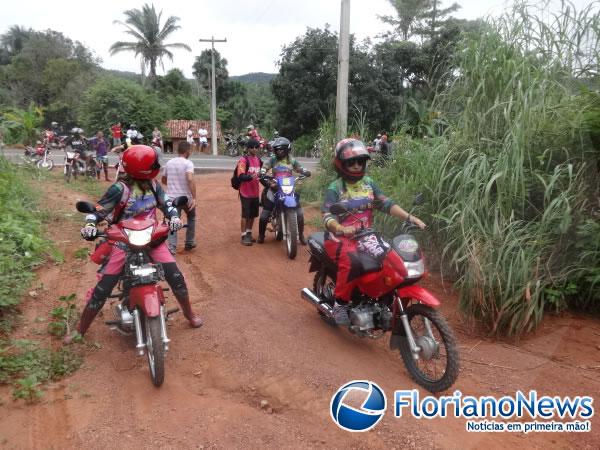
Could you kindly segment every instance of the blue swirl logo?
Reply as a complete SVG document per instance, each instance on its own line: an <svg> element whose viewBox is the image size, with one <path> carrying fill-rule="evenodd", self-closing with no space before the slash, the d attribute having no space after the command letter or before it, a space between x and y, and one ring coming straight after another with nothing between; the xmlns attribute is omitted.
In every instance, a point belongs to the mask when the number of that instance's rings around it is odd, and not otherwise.
<svg viewBox="0 0 600 450"><path fill-rule="evenodd" d="M367 431L374 427L381 419L385 413L387 403L385 394L381 388L376 384L367 380L355 380L339 388L332 398L330 408L330 413L333 420L339 427L345 430L353 432L360 432ZM346 403L350 394L353 398L366 397L359 408L351 406Z"/></svg>

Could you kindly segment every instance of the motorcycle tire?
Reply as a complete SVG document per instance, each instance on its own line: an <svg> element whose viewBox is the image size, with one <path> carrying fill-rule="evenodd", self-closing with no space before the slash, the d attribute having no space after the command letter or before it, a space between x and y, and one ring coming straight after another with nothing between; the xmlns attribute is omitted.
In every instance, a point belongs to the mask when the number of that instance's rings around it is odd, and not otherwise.
<svg viewBox="0 0 600 450"><path fill-rule="evenodd" d="M400 346L401 357L412 379L418 384L430 392L435 393L447 390L454 384L459 373L459 358L457 346L454 334L444 318L434 309L422 304L414 304L406 310L412 331L416 341L423 339L425 344L431 341L430 337L421 334L414 329L413 320L419 317L426 319L431 323L431 330L435 329L440 339L437 349L430 355L425 355L422 350L418 360L414 359L401 321L398 320L393 334L401 335ZM439 371L441 375L432 377L422 371L418 364L424 361L438 360L442 347L445 351L446 361L443 374ZM435 369L434 374L439 373Z"/></svg>
<svg viewBox="0 0 600 450"><path fill-rule="evenodd" d="M289 209L285 211L286 228L287 232L286 239L286 247L287 255L289 259L293 259L297 256L298 236L298 228L297 213L295 209Z"/></svg>
<svg viewBox="0 0 600 450"><path fill-rule="evenodd" d="M313 292L320 298L326 301L332 307L334 303L335 274L331 275L322 268L316 272L313 283ZM318 313L322 320L329 325L336 326L335 319L327 316L321 311L317 310Z"/></svg>
<svg viewBox="0 0 600 450"><path fill-rule="evenodd" d="M164 344L162 341L160 321L160 317L151 317L153 318L144 317L144 334L146 345L146 351L150 374L154 386L159 387L163 384L165 373L165 357Z"/></svg>
<svg viewBox="0 0 600 450"><path fill-rule="evenodd" d="M276 215L274 215L271 222L274 227L276 231L276 240L278 241L282 241L283 239L283 232L281 222L281 214L279 217L280 219L278 220Z"/></svg>
<svg viewBox="0 0 600 450"><path fill-rule="evenodd" d="M47 170L48 171L52 170L54 166L53 160L47 157L45 163L43 159L39 160L36 165L38 169L42 170L43 169Z"/></svg>

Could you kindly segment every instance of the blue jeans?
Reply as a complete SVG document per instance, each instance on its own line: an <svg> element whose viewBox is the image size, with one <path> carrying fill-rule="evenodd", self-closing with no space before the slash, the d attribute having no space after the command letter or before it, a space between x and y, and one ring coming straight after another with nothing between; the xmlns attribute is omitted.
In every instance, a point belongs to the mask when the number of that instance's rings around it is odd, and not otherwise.
<svg viewBox="0 0 600 450"><path fill-rule="evenodd" d="M186 212L187 224L185 242L185 246L191 246L195 244L196 211L197 205L193 210L189 211L186 207L178 208L178 212L181 219L182 217L182 210ZM169 233L168 238L168 246L170 250L174 253L176 249L177 245L177 232L173 233Z"/></svg>

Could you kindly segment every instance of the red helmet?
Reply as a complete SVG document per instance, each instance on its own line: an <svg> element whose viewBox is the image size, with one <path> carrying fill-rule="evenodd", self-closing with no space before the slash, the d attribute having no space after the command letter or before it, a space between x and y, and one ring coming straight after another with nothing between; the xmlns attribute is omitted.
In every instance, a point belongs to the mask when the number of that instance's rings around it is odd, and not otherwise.
<svg viewBox="0 0 600 450"><path fill-rule="evenodd" d="M135 179L144 179L149 180L154 178L159 172L160 167L158 153L151 147L144 145L133 145L124 152L122 158L122 162L125 172Z"/></svg>
<svg viewBox="0 0 600 450"><path fill-rule="evenodd" d="M358 181L364 177L366 170L366 162L370 157L369 153L363 142L356 139L348 138L338 142L335 148L334 163L336 172L345 180L353 182ZM365 161L361 172L350 172L347 168L348 161L352 161L355 160Z"/></svg>

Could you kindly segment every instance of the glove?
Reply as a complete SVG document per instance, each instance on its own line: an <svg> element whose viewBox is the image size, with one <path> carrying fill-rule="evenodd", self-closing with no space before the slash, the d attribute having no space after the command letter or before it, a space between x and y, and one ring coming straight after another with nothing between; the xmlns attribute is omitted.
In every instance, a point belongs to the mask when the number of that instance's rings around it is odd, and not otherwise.
<svg viewBox="0 0 600 450"><path fill-rule="evenodd" d="M311 176L311 172L308 170L304 170L303 173L304 176L309 177Z"/></svg>
<svg viewBox="0 0 600 450"><path fill-rule="evenodd" d="M88 223L82 228L80 232L83 238L87 240L92 240L96 237L97 231L95 224Z"/></svg>
<svg viewBox="0 0 600 450"><path fill-rule="evenodd" d="M172 217L169 224L170 231L175 232L182 228L183 227L183 223L182 223L180 218L178 217Z"/></svg>

